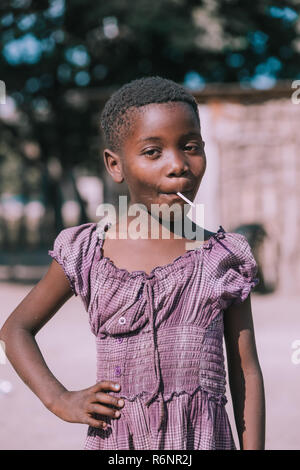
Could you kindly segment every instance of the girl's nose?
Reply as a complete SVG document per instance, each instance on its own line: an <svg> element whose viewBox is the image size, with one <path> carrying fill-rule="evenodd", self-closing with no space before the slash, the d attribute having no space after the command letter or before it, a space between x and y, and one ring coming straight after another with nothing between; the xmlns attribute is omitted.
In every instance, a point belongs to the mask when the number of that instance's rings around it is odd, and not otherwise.
<svg viewBox="0 0 300 470"><path fill-rule="evenodd" d="M186 157L183 152L175 151L169 153L168 158L168 170L169 174L175 174L177 175L182 173L188 170L188 166L187 162Z"/></svg>

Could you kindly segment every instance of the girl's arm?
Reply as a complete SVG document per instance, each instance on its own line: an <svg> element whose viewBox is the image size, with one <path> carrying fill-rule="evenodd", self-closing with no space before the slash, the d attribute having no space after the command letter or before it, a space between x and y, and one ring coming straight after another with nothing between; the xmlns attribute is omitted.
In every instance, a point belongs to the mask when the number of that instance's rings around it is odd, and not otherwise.
<svg viewBox="0 0 300 470"><path fill-rule="evenodd" d="M233 405L236 426L241 450L263 450L265 445L265 402L263 378L257 354L255 340L252 315L250 293L245 301L239 304L232 305L224 311L224 333L227 355L229 382Z"/></svg>
<svg viewBox="0 0 300 470"><path fill-rule="evenodd" d="M71 288L58 263L52 261L47 273L20 303L7 319L0 332L0 338L5 344L5 352L9 360L20 377L39 398L44 404L48 408L59 393L66 390L64 386L52 375L45 362L38 346L34 338L37 333L72 295Z"/></svg>
<svg viewBox="0 0 300 470"><path fill-rule="evenodd" d="M111 381L103 381L82 391L70 392L57 380L48 367L35 340L35 336L38 332L73 294L71 287L59 263L53 260L46 274L22 301L10 315L0 330L0 339L5 343L5 354L18 374L25 383L39 398L47 408L62 419L71 422L79 422L97 427L103 426L103 422L92 418L92 413L100 413L114 418L115 410L96 404L101 401L118 407L117 398L100 392L104 390L115 390Z"/></svg>

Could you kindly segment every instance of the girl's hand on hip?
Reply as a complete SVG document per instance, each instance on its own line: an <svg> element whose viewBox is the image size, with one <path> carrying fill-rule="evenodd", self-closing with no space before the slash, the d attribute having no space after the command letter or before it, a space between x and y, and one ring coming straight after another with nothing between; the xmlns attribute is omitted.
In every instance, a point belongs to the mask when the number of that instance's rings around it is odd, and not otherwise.
<svg viewBox="0 0 300 470"><path fill-rule="evenodd" d="M93 417L94 414L116 418L120 417L120 412L114 408L122 408L125 404L123 399L120 400L118 397L112 396L104 392L110 390L115 392L120 391L120 387L116 388L117 382L115 382L102 380L91 387L78 391L63 391L56 399L50 409L51 413L52 412L65 421L70 422L86 424L93 427L100 428L106 428L108 424L104 421Z"/></svg>

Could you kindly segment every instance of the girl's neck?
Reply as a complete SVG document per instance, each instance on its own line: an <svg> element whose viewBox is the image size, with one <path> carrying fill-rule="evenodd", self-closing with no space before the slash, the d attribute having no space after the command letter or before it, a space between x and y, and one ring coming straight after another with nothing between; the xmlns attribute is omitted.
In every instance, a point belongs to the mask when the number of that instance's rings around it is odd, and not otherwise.
<svg viewBox="0 0 300 470"><path fill-rule="evenodd" d="M168 217L169 212L157 214L142 210L135 215L124 214L119 216L116 226L118 232L128 236L130 235L128 231L131 223L136 219L136 223L130 228L136 228L136 230L146 238L166 239L185 238L192 240L197 237L192 235L196 233L197 225L182 211L175 214L171 213L174 218ZM129 213L131 205L129 205ZM189 231L192 234L189 236Z"/></svg>

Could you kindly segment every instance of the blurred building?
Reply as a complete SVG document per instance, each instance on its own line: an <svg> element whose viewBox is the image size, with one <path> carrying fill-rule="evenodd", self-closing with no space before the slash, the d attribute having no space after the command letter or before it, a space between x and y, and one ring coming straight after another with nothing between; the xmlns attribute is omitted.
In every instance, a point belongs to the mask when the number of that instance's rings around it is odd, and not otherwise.
<svg viewBox="0 0 300 470"><path fill-rule="evenodd" d="M226 231L234 231L241 225L260 224L267 234L254 252L256 258L261 264L266 284L284 293L297 294L300 281L300 187L297 183L300 176L300 162L299 158L300 136L298 131L300 122L300 105L293 104L291 97L294 91L291 86L291 82L282 82L272 89L266 90L242 89L232 85L212 86L195 94L198 101L203 137L206 142L207 170L197 197L197 202L204 202L205 206L206 226L211 230L216 230L221 223Z"/></svg>

